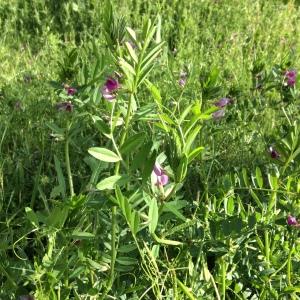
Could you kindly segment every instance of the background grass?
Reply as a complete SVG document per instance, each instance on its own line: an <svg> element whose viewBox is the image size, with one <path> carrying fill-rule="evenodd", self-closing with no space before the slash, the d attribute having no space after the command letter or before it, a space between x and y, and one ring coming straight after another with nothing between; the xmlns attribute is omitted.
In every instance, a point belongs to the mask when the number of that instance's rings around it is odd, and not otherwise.
<svg viewBox="0 0 300 300"><path fill-rule="evenodd" d="M159 88L165 106L171 108L180 100L184 107L196 99L207 109L217 100L226 96L233 99L233 103L226 111L226 117L219 122L204 122L198 143L206 148L203 155L192 164L178 199L183 206L180 217L166 214L159 223L162 236L185 242L183 247L158 246L145 231L141 231L142 253L134 247L126 224L119 215L117 232L119 248L115 278L110 299L184 299L216 299L219 293L223 299L298 299L300 274L298 232L286 226L286 216L290 213L299 215L299 165L297 155L285 166L286 162L297 149L299 96L281 89L282 72L290 68L299 69L299 5L297 1L222 1L194 0L187 2L178 0L162 1L123 0L112 2L115 12L124 17L128 25L139 32L145 20L161 16L162 40L167 41L162 55L149 79ZM96 183L109 174L106 166L98 167L87 152L89 147L106 143L85 113L102 115L108 107L99 99L92 105L75 108L83 117L76 119L75 137L70 144L70 157L76 196L72 199L63 196L60 189L66 179L64 145L50 127L54 123L63 128L73 119L56 113L55 105L61 98L52 83L68 84L80 87L96 68L97 60L101 61L98 78L88 92L83 92L80 100L92 98L115 68L106 43L103 21L106 13L104 0L81 1L2 0L0 4L0 232L0 299L14 299L22 295L34 294L37 299L97 299L107 283L110 258L110 205L106 196L93 190ZM278 162L270 159L267 149L271 144L281 150L281 158ZM161 134L153 128L147 132L160 147L164 147ZM144 86L139 95L142 105L154 102ZM188 73L187 83L183 91L177 84L182 69ZM272 177L278 177L278 187L271 186ZM77 236L73 231L88 232L93 235ZM263 184L259 184L257 167L262 172ZM205 83L214 73L215 78L210 85ZM267 206L260 210L257 198ZM276 206L268 206L276 197Z"/></svg>

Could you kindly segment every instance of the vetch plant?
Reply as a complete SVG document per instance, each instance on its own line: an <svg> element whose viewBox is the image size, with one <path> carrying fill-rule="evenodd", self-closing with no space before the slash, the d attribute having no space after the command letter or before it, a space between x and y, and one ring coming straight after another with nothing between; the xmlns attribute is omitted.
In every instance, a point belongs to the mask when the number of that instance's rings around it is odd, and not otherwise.
<svg viewBox="0 0 300 300"><path fill-rule="evenodd" d="M232 100L228 98L224 97L226 98L222 98L216 102L215 101L215 106L222 108L223 108L232 102Z"/></svg>
<svg viewBox="0 0 300 300"><path fill-rule="evenodd" d="M295 86L296 82L297 75L297 71L295 70L288 70L287 72L286 70L284 77L285 75L285 81L288 86L293 87Z"/></svg>
<svg viewBox="0 0 300 300"><path fill-rule="evenodd" d="M290 214L287 218L287 224L291 226L295 226L299 224L298 223L296 217L295 217L291 215Z"/></svg>
<svg viewBox="0 0 300 300"><path fill-rule="evenodd" d="M66 102L61 102L56 104L56 109L59 111L72 112L74 108L73 103L72 105L71 101L64 101Z"/></svg>
<svg viewBox="0 0 300 300"><path fill-rule="evenodd" d="M135 50L130 42L126 42L125 47L120 44L116 46L116 54L115 58L124 78L124 87L129 93L122 95L122 102L119 102L115 94L120 87L119 81L111 77L107 79L102 89L102 94L105 99L112 103L110 114L110 124L109 133L105 135L111 140L114 150L100 147L94 147L89 149L89 153L99 160L115 164L113 175L102 180L97 186L98 189L104 191L115 190L115 196L113 206L111 212L111 256L110 271L108 283L100 299L104 299L112 287L115 275L115 265L118 251L116 231L117 223L117 207L120 208L131 230L133 237L136 242L136 235L139 229L140 219L140 215L130 205L120 189L124 185L129 184L130 178L129 173L131 162L131 153L137 145L136 141L140 142L144 140L128 137L130 126L133 126L132 121L132 116L137 107L137 95L139 86L143 83L153 67L155 60L161 52L163 43L157 43L153 42L153 38L158 29L154 26L149 19L145 24L139 41L135 32L130 28L126 28L129 37L136 46ZM121 111L124 119L124 125L117 134L114 121ZM160 172L160 183L166 183L166 176ZM115 35L107 33L107 36L113 37ZM123 31L120 28L118 32Z"/></svg>
<svg viewBox="0 0 300 300"><path fill-rule="evenodd" d="M155 184L158 186L163 186L167 184L168 184L169 178L165 171L164 170L157 161L155 163L152 174L154 175L155 179Z"/></svg>
<svg viewBox="0 0 300 300"><path fill-rule="evenodd" d="M102 93L103 98L110 102L114 100L115 100L116 96L116 91L120 88L120 84L119 84L118 80L111 77L109 77L106 81L101 91Z"/></svg>
<svg viewBox="0 0 300 300"><path fill-rule="evenodd" d="M73 96L77 93L77 89L73 87L67 86L65 86L65 90L66 90L68 96Z"/></svg>
<svg viewBox="0 0 300 300"><path fill-rule="evenodd" d="M280 155L278 151L272 146L270 146L268 150L269 153L271 158L273 159L277 159L280 158Z"/></svg>
<svg viewBox="0 0 300 300"><path fill-rule="evenodd" d="M225 109L222 109L218 110L212 114L213 118L216 120L223 118L225 115Z"/></svg>

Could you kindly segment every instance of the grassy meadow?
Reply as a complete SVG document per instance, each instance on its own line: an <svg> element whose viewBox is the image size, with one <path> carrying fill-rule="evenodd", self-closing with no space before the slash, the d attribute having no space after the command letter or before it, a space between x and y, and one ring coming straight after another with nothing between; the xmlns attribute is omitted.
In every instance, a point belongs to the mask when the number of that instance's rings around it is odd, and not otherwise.
<svg viewBox="0 0 300 300"><path fill-rule="evenodd" d="M159 1L129 0L108 1L104 0L0 0L0 299L35 300L99 299L138 300L165 299L169 300L300 299L300 83L297 74L300 69L300 2L277 0L267 1L251 0L163 0Z"/></svg>

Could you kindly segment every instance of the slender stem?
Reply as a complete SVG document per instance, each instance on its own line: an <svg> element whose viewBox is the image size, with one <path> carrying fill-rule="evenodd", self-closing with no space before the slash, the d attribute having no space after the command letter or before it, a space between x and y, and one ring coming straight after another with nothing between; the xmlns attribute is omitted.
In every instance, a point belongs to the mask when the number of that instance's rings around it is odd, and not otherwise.
<svg viewBox="0 0 300 300"><path fill-rule="evenodd" d="M266 230L264 231L265 243L265 256L268 267L269 266L270 258L270 251L269 238L269 234L268 230Z"/></svg>
<svg viewBox="0 0 300 300"><path fill-rule="evenodd" d="M210 274L210 278L214 288L216 295L217 300L221 300L221 298L216 284L214 278L212 274Z"/></svg>
<svg viewBox="0 0 300 300"><path fill-rule="evenodd" d="M122 134L120 142L120 146L122 146L126 138L128 130L129 123L130 119L131 111L132 102L133 102L135 96L133 95L135 94L131 94L129 100L127 109L127 113L125 119L125 125L124 130Z"/></svg>
<svg viewBox="0 0 300 300"><path fill-rule="evenodd" d="M294 247L292 246L290 250L288 255L287 268L287 281L289 286L293 285L292 284L291 279L292 267L291 263L292 255L294 251Z"/></svg>
<svg viewBox="0 0 300 300"><path fill-rule="evenodd" d="M289 117L288 116L284 107L283 105L282 110L290 126L292 126L292 124Z"/></svg>
<svg viewBox="0 0 300 300"><path fill-rule="evenodd" d="M125 119L125 124L124 129L122 133L119 145L119 147L121 147L125 141L127 135L129 124L130 119L131 111L132 102L134 97L134 93L133 95L132 93L129 99L127 110L127 113ZM119 174L120 162L117 162L116 164L115 171L115 175Z"/></svg>
<svg viewBox="0 0 300 300"><path fill-rule="evenodd" d="M221 269L222 273L222 296L223 300L227 299L226 298L226 267L225 263L226 264L223 258L222 259Z"/></svg>
<svg viewBox="0 0 300 300"><path fill-rule="evenodd" d="M65 160L67 172L68 179L70 192L70 196L73 197L74 195L74 191L72 175L71 170L70 164L69 149L69 137L68 139L69 125L66 132L65 153Z"/></svg>
<svg viewBox="0 0 300 300"><path fill-rule="evenodd" d="M117 256L116 249L116 206L113 206L112 209L112 218L111 237L111 260L110 269L109 280L106 288L100 299L105 299L106 296L111 289L112 287L115 275L114 273L115 270L116 254Z"/></svg>
<svg viewBox="0 0 300 300"><path fill-rule="evenodd" d="M111 236L111 259L110 272L109 281L105 291L102 295L100 299L104 299L109 291L111 290L113 284L114 278L114 269L116 258L117 253L116 248L116 225L117 227L116 213L117 207L113 205L112 210L112 215ZM128 104L127 112L125 120L125 126L120 139L119 147L121 147L126 139L130 118L132 101L134 96L135 95L131 94ZM115 175L119 174L120 164L120 162L117 162L115 168Z"/></svg>

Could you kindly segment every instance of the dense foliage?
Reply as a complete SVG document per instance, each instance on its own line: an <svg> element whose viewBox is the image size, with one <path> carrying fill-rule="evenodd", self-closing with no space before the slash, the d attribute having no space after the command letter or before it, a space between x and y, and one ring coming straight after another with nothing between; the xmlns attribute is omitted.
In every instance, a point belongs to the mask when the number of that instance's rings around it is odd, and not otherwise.
<svg viewBox="0 0 300 300"><path fill-rule="evenodd" d="M297 77L300 41L297 25L300 18L300 8L296 1L180 0L145 1L137 0L103 1L1 0L0 8L0 203L0 299L123 299L300 299L300 201L300 160L299 81Z"/></svg>

